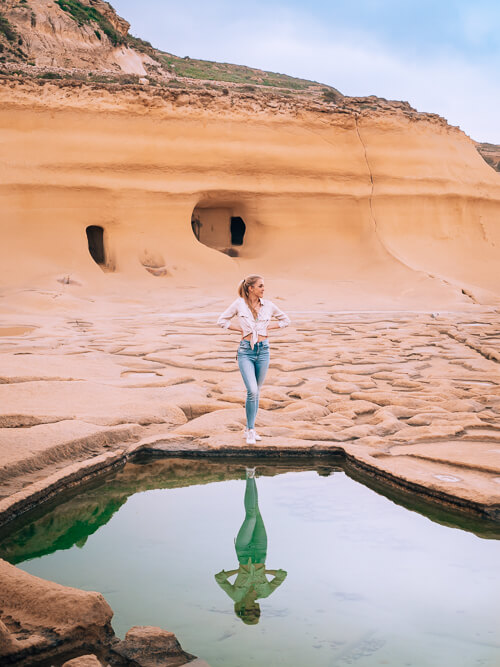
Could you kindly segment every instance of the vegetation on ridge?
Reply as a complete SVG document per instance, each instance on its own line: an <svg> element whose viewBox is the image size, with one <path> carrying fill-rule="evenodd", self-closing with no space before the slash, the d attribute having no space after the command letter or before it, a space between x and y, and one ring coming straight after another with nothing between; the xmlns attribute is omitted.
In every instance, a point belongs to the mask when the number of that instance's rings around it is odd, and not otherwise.
<svg viewBox="0 0 500 667"><path fill-rule="evenodd" d="M16 29L4 14L0 11L0 63L2 63L9 59L15 58L16 59L25 60L27 56L21 47L24 43L23 38L18 33Z"/></svg>
<svg viewBox="0 0 500 667"><path fill-rule="evenodd" d="M77 22L80 25L95 23L110 40L113 45L116 46L126 43L126 39L114 29L110 22L98 11L93 7L85 5L78 0L55 0L56 4L63 10L71 15ZM99 39L101 38L97 30L95 32Z"/></svg>
<svg viewBox="0 0 500 667"><path fill-rule="evenodd" d="M12 42L17 39L17 33L8 20L3 14L0 14L0 34L3 34L8 41Z"/></svg>
<svg viewBox="0 0 500 667"><path fill-rule="evenodd" d="M306 80L286 75L257 69L246 66L203 60L193 59L189 57L182 58L174 55L156 50L155 57L160 60L167 70L176 76L190 78L206 80L279 87L297 90L304 90L312 86L318 86L316 82Z"/></svg>

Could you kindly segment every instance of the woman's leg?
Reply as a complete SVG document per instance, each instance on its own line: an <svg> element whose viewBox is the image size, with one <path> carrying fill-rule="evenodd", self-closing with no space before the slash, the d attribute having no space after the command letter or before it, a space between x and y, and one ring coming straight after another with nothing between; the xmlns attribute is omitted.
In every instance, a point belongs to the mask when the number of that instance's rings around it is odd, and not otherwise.
<svg viewBox="0 0 500 667"><path fill-rule="evenodd" d="M256 483L254 478L247 478L246 483L244 502L245 510L245 517L237 536L235 543L236 552L240 562L246 563L250 554L249 549L256 524L258 509L258 499Z"/></svg>
<svg viewBox="0 0 500 667"><path fill-rule="evenodd" d="M259 510L257 510L257 515L254 529L251 542L253 546L254 554L254 563L265 563L267 552L267 535L262 517Z"/></svg>
<svg viewBox="0 0 500 667"><path fill-rule="evenodd" d="M249 478L246 482L245 497L244 501L245 509L245 518L236 538L235 546L237 555L240 563L247 564L249 557L253 563L264 563L266 558L267 546L267 536L263 520L258 505L258 498L256 482L254 478Z"/></svg>
<svg viewBox="0 0 500 667"><path fill-rule="evenodd" d="M257 391L255 409L254 422L256 417L258 409L260 393L260 388L263 384L268 370L270 361L269 348L266 346L261 348L256 357L255 366L255 374L257 386Z"/></svg>
<svg viewBox="0 0 500 667"><path fill-rule="evenodd" d="M256 366L253 351L251 355L243 353L239 350L238 357L238 365L247 391L246 404L245 403L246 412L247 428L252 430L255 426L255 421L258 405L258 397L259 393L256 375Z"/></svg>
<svg viewBox="0 0 500 667"><path fill-rule="evenodd" d="M260 351L257 356L255 363L255 373L257 384L259 391L264 381L269 367L270 360L269 347L262 347Z"/></svg>

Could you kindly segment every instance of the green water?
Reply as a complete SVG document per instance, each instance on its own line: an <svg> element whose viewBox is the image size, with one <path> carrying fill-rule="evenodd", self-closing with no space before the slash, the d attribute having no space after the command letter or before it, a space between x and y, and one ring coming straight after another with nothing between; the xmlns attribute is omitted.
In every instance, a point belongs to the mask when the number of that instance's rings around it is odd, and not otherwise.
<svg viewBox="0 0 500 667"><path fill-rule="evenodd" d="M267 538L263 542L262 527L252 533L252 508L247 495L247 523L244 502L247 487L244 464L201 461L162 460L144 464L128 464L123 470L25 523L1 538L0 555L32 573L71 586L102 592L115 612L113 627L120 637L133 625L156 625L175 632L184 649L205 659L212 666L332 666L499 667L500 657L500 530L477 521L464 522L441 512L433 520L420 511L412 511L357 482L336 466L288 469L283 465L257 464L258 507Z"/></svg>

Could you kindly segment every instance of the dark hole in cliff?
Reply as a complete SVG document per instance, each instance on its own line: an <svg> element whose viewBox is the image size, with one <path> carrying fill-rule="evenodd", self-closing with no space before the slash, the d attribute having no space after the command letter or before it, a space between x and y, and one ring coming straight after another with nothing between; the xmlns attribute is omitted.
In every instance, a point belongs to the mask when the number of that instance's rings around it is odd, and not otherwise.
<svg viewBox="0 0 500 667"><path fill-rule="evenodd" d="M192 230L195 236L201 243L233 257L239 256L239 251L236 247L243 246L247 226L242 217L234 214L236 206L213 206L207 207L201 206L197 206L194 210L191 217L191 224Z"/></svg>
<svg viewBox="0 0 500 667"><path fill-rule="evenodd" d="M230 227L231 239L231 244L239 246L243 245L243 241L246 229L246 226L242 218L238 216L239 217L231 217Z"/></svg>
<svg viewBox="0 0 500 667"><path fill-rule="evenodd" d="M106 261L105 257L104 238L104 230L101 226L91 225L86 228L86 232L88 241L88 246L90 254L96 263L101 266L105 265Z"/></svg>

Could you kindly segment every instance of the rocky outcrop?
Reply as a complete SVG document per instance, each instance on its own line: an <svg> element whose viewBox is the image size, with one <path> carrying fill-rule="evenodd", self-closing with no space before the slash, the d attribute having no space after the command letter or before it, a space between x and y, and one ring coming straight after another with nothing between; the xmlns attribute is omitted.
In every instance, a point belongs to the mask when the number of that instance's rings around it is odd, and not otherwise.
<svg viewBox="0 0 500 667"><path fill-rule="evenodd" d="M143 626L135 626L127 632L124 640L116 647L115 651L124 657L133 660L143 667L155 667L159 665L183 665L190 660L195 657L184 652L174 634L157 627Z"/></svg>
<svg viewBox="0 0 500 667"><path fill-rule="evenodd" d="M89 654L87 655L83 655L65 662L62 667L101 667L101 663L94 654Z"/></svg>
<svg viewBox="0 0 500 667"><path fill-rule="evenodd" d="M63 655L81 655L64 663L76 667L89 667L102 664L94 654L101 656L105 664L122 667L128 665L147 667L160 664L166 667L176 667L193 661L195 657L183 651L174 634L158 628L134 627L127 634L123 642L116 638L111 627L113 612L101 594L62 586L36 577L16 568L0 559L0 664L32 665L37 661L60 660Z"/></svg>
<svg viewBox="0 0 500 667"><path fill-rule="evenodd" d="M63 650L68 651L85 644L106 645L114 635L111 626L112 610L100 594L61 586L38 578L18 569L4 561L0 560L0 654L0 660L9 658L10 662L18 662L41 653L48 658L59 653Z"/></svg>
<svg viewBox="0 0 500 667"><path fill-rule="evenodd" d="M102 15L121 36L125 37L128 33L130 27L130 23L118 15L111 5L103 0L81 0L82 4L86 5L93 8Z"/></svg>
<svg viewBox="0 0 500 667"><path fill-rule="evenodd" d="M145 64L154 62L150 57L131 48L127 42L129 23L117 15L109 4L101 0L56 0L48 2L44 0L31 0L21 3L16 0L5 0L0 9L0 61L29 65L40 68L59 69L70 73L76 68L84 71L146 74Z"/></svg>
<svg viewBox="0 0 500 667"><path fill-rule="evenodd" d="M475 143L478 151L489 165L498 172L500 172L500 145L497 145L485 142L486 143Z"/></svg>

